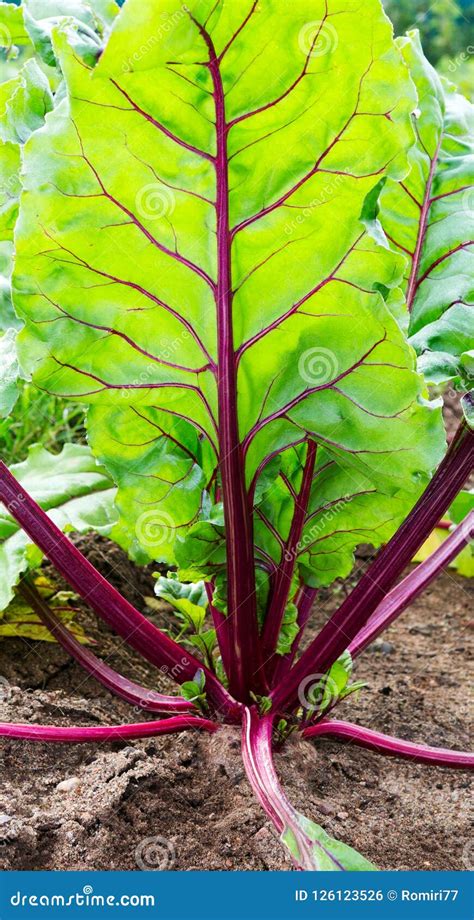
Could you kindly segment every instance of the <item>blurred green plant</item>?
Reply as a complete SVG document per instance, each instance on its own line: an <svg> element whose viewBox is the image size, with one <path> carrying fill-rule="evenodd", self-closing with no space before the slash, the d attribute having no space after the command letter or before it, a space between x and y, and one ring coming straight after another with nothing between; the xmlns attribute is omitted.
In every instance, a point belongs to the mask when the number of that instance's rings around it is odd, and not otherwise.
<svg viewBox="0 0 474 920"><path fill-rule="evenodd" d="M16 404L8 418L0 420L0 455L7 464L17 463L26 459L29 447L38 442L48 450L58 453L66 443L85 443L84 414L82 407L68 403L64 400L42 393L32 384L25 382L20 387L20 393Z"/></svg>
<svg viewBox="0 0 474 920"><path fill-rule="evenodd" d="M474 0L401 0L383 0L384 8L394 24L395 34L400 35L415 27L420 30L425 54L432 64L437 65L441 58L452 60L462 53L469 54L468 48L474 46ZM458 83L457 77L450 75L453 82Z"/></svg>

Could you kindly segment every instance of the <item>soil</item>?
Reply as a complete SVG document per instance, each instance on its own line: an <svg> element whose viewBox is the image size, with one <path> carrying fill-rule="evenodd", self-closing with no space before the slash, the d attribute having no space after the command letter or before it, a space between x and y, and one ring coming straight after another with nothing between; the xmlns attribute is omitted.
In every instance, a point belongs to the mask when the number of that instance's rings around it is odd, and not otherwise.
<svg viewBox="0 0 474 920"><path fill-rule="evenodd" d="M213 737L190 732L155 740L79 745L29 743L3 739L0 778L0 869L156 869L265 870L292 869L273 829L254 799L242 766L238 728L225 727ZM278 772L293 804L335 836L355 847L382 869L447 870L472 868L473 830L469 820L469 774L384 758L361 749L322 739L316 744L293 739L276 758ZM412 740L459 749L469 749L468 671L473 658L472 584L448 570L357 663L356 678L367 681L367 688L340 706L340 717ZM142 720L148 717L112 696L86 675L57 645L8 638L0 643L0 717L1 721L94 725ZM130 600L159 623L166 619L166 609L151 612L143 598L152 595L153 581L151 570L137 570L119 549L102 538L75 538L85 553ZM110 665L150 687L169 690L166 676L148 665L81 607L77 616ZM313 614L313 628L321 625L340 598L335 591L323 593Z"/></svg>

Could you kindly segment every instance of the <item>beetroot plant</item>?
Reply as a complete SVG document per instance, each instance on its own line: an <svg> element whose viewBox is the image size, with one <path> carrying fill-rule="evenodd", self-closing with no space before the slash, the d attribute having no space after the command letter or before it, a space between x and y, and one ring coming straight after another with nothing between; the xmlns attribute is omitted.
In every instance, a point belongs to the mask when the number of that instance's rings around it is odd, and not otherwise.
<svg viewBox="0 0 474 920"><path fill-rule="evenodd" d="M378 1L328 0L189 1L127 0L120 13L105 0L67 5L49 0L24 0L24 27L42 66L54 71L54 95L20 151L22 194L15 211L13 303L22 327L17 340L19 367L42 391L86 404L89 445L99 466L93 494L116 495L112 536L139 565L154 560L171 568L155 590L172 605L176 617L164 633L111 587L67 537L66 493L54 488L55 460L50 461L53 500L1 466L0 497L8 512L0 522L5 576L22 594L63 647L107 688L145 711L167 716L156 721L91 728L1 724L1 735L48 741L130 738L193 729L215 732L221 723L242 724L242 758L255 794L300 869L371 869L371 863L291 807L279 784L272 751L299 731L308 741L322 735L349 740L380 753L458 768L473 767L474 755L397 739L332 717L339 702L362 686L351 678L354 660L470 541L474 520L470 510L435 553L404 577L402 573L462 489L473 467L473 395L464 394L464 418L447 452L439 400L430 400L427 384L447 382L467 391L473 365L472 282L470 275L469 123L473 108L438 78L423 56L415 33L397 41ZM112 670L70 633L25 574L40 551L106 624L181 686L181 695L167 696L141 687ZM306 635L317 590L351 574L356 548L364 542L379 550L361 578L316 636Z"/></svg>

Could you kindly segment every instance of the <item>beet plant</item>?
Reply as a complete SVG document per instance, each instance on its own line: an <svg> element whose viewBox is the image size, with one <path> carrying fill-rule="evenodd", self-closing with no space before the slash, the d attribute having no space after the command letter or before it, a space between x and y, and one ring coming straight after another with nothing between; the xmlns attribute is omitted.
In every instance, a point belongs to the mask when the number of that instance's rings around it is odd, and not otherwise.
<svg viewBox="0 0 474 920"><path fill-rule="evenodd" d="M222 723L242 724L242 757L253 790L300 869L371 869L371 863L293 808L279 785L273 750L299 732L308 741L322 735L351 740L376 752L459 768L473 767L474 755L407 742L332 717L339 702L362 686L352 679L353 661L471 540L474 518L471 510L436 551L402 579L404 570L463 487L473 467L473 394L463 395L465 417L447 451L439 401L429 399L428 383L450 383L467 391L473 366L472 283L468 270L472 200L469 184L471 106L438 78L424 57L415 33L396 42L379 0L336 0L177 1L127 0L120 13L103 0L64 7L52 0L24 0L24 27L40 60L56 72L54 98L19 153L22 191L15 213L13 303L22 327L17 340L19 366L41 391L86 404L89 447L116 487L113 537L139 565L154 560L171 567L155 590L173 606L179 628L162 632L118 593L68 539L62 496L36 495L3 464L0 473L0 497L5 506L2 564L11 589L21 579L20 592L65 649L107 688L145 711L168 715L158 721L90 728L0 724L2 736L50 741L132 738L193 729L216 732ZM142 688L114 671L76 640L24 574L35 559L34 545L107 625L181 686L181 695L168 696ZM352 573L356 548L366 542L379 551L360 579L317 635L308 636L311 609L319 590Z"/></svg>

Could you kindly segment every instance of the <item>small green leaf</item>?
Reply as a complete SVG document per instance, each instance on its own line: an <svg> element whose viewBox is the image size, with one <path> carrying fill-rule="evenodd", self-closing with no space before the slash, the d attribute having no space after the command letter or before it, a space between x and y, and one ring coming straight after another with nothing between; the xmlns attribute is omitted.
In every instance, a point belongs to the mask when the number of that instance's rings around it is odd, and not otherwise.
<svg viewBox="0 0 474 920"><path fill-rule="evenodd" d="M296 605L292 603L287 605L284 615L280 631L276 648L276 653L280 655L288 654L291 650L294 641L298 635L299 631L299 627L297 622L298 612Z"/></svg>
<svg viewBox="0 0 474 920"><path fill-rule="evenodd" d="M196 633L200 633L204 624L205 620L208 601L204 581L182 584L174 573L168 573L168 577L159 576L155 588L156 595L165 600L177 611L180 620L187 626L192 628Z"/></svg>

